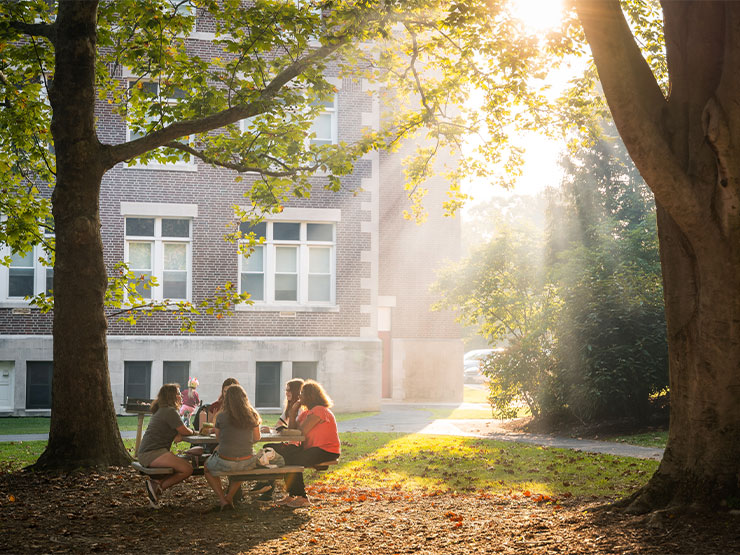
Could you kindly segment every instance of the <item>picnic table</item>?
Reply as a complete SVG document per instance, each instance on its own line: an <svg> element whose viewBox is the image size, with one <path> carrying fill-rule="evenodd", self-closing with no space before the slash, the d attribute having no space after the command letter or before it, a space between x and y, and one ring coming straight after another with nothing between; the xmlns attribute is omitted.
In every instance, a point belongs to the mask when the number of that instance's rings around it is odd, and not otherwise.
<svg viewBox="0 0 740 555"><path fill-rule="evenodd" d="M306 469L298 465L289 465L284 467L274 468L255 468L251 470L224 474L243 480L265 480L283 478L287 473L302 472ZM258 443L269 442L298 442L303 441L305 437L300 430L290 429L279 432L271 428L269 432L263 432ZM195 434L188 436L184 436L182 440L196 446L207 446L219 444L215 435L205 435ZM173 468L155 468L143 467L139 462L133 462L133 467L143 474L151 476L172 474ZM194 474L201 474L203 470L202 466L203 460L197 455L191 458L194 468ZM337 465L337 460L320 463L310 468L320 471L324 471L330 466Z"/></svg>
<svg viewBox="0 0 740 555"><path fill-rule="evenodd" d="M269 432L262 432L261 437L258 443L267 442L299 442L304 441L305 437L300 430L294 429L289 429L278 431L271 427ZM215 435L206 435L194 434L196 435L183 436L182 440L193 445L211 445L218 444L218 440Z"/></svg>

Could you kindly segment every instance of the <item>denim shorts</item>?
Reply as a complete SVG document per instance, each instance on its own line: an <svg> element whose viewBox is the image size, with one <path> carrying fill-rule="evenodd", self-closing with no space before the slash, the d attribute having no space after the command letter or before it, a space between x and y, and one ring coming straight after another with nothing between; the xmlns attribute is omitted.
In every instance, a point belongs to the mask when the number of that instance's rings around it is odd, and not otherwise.
<svg viewBox="0 0 740 555"><path fill-rule="evenodd" d="M227 460L220 457L219 456L217 451L208 458L205 464L210 474L215 476L219 476L227 473L252 470L257 466L258 460L256 456L253 456L248 459L236 461Z"/></svg>

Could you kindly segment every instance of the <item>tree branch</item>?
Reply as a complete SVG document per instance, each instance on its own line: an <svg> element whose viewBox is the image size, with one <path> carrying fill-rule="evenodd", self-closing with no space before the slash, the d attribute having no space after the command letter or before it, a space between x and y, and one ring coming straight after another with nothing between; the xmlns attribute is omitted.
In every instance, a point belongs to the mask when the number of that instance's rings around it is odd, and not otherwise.
<svg viewBox="0 0 740 555"><path fill-rule="evenodd" d="M55 24L39 23L33 23L31 24L18 21L9 21L8 25L22 34L35 37L38 36L46 38L54 45L56 41L56 28Z"/></svg>
<svg viewBox="0 0 740 555"><path fill-rule="evenodd" d="M619 0L576 0L577 12L590 45L607 102L620 134L635 164L655 195L656 199L684 231L705 224L694 213L693 209L699 202L691 181L671 149L662 121L667 105L662 93L630 30L620 6Z"/></svg>
<svg viewBox="0 0 740 555"><path fill-rule="evenodd" d="M141 138L114 146L108 145L101 145L104 150L105 167L110 168L116 164L135 157L172 142L181 137L213 130L262 113L270 102L285 85L314 64L330 56L349 41L350 36L336 37L334 44L321 46L306 56L292 63L272 79L255 100L246 104L239 105L205 117L181 122L176 122Z"/></svg>
<svg viewBox="0 0 740 555"><path fill-rule="evenodd" d="M186 144L174 141L163 146L178 150L192 155L209 164L237 171L241 173L250 172L258 173L264 176L273 177L289 177L304 172L315 172L324 162L318 162L309 166L301 166L281 171L270 170L259 166L250 166L234 162L225 162L206 155L202 152L197 150ZM286 165L275 159L275 162L287 168Z"/></svg>

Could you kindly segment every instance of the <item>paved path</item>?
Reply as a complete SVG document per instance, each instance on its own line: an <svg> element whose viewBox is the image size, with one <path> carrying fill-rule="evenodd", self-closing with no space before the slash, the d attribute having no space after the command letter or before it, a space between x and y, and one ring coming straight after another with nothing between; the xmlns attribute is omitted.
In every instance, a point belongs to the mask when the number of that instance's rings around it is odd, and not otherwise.
<svg viewBox="0 0 740 555"><path fill-rule="evenodd" d="M581 451L656 460L661 460L663 449L635 446L621 443L561 437L543 434L533 434L510 432L500 426L499 421L485 420L458 420L434 419L431 409L473 408L478 409L482 408L487 409L486 405L468 404L457 405L447 404L428 405L383 403L381 411L377 415L340 422L339 432L397 432L484 438ZM24 434L22 435L0 435L0 442L48 440L48 434ZM125 431L120 434L126 439L135 439L135 431Z"/></svg>

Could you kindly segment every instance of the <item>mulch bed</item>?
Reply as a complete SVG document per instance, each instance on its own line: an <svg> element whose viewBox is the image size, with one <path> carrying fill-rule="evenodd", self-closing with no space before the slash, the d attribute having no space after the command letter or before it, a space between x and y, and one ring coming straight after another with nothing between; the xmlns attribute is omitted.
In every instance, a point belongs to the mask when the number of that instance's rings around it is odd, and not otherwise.
<svg viewBox="0 0 740 555"><path fill-rule="evenodd" d="M490 495L485 492L461 493L426 491L410 494L400 489L357 490L343 485L312 485L312 507L294 510L249 502L234 512L207 512L218 503L202 477L194 477L164 493L161 510L149 508L142 478L129 467L102 472L64 474L19 472L0 474L0 553L168 553L341 554L379 554L582 553L699 554L740 552L740 516L729 514L638 517L594 509L606 500L573 498L556 500L534 495Z"/></svg>

